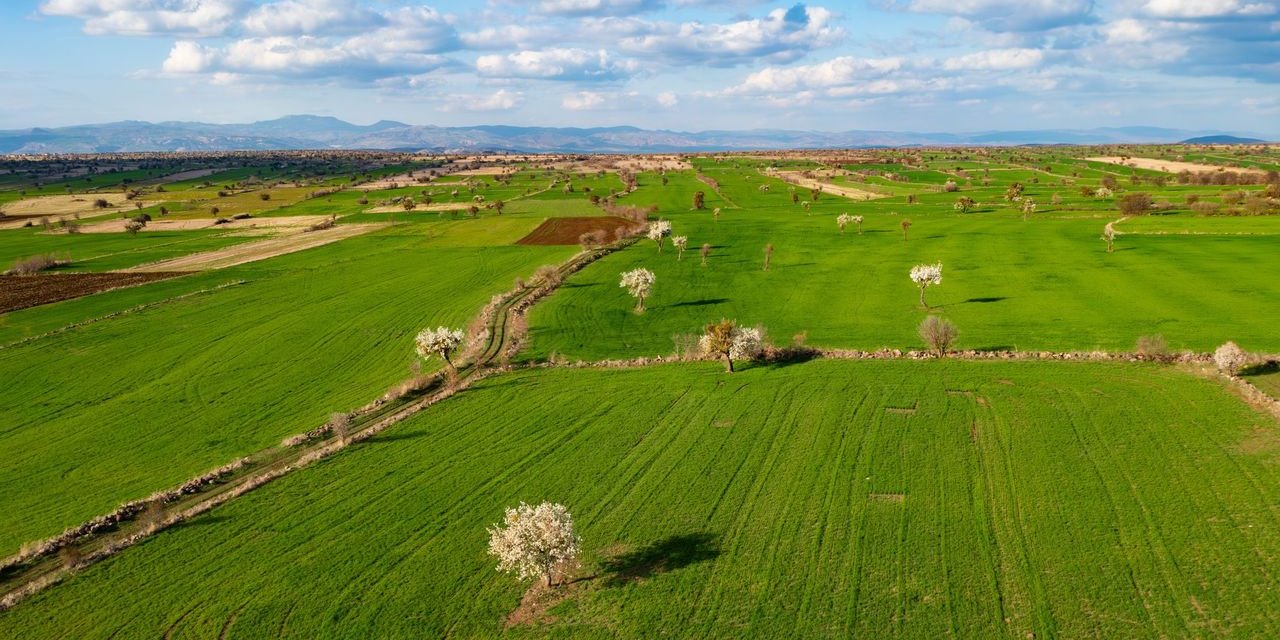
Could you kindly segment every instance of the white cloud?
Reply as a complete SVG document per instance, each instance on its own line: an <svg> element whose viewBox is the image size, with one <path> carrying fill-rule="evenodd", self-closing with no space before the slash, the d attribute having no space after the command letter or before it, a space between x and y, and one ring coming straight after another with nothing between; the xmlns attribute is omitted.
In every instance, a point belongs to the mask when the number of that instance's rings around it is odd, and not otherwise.
<svg viewBox="0 0 1280 640"><path fill-rule="evenodd" d="M376 12L341 0L286 0L278 2L273 2L256 7L247 14L242 23L247 32L258 35L290 35L341 32L372 28L384 23L384 18Z"/></svg>
<svg viewBox="0 0 1280 640"><path fill-rule="evenodd" d="M606 104L606 98L604 94L598 92L584 91L564 95L561 104L562 108L577 111L598 109Z"/></svg>
<svg viewBox="0 0 1280 640"><path fill-rule="evenodd" d="M651 11L662 8L665 4L660 0L542 0L535 5L535 11L543 14L563 16L622 16Z"/></svg>
<svg viewBox="0 0 1280 640"><path fill-rule="evenodd" d="M245 5L244 0L47 0L39 6L39 12L45 15L77 18L84 21L83 31L89 34L143 35L174 34L197 36L212 36L221 35L233 26L236 17Z"/></svg>
<svg viewBox="0 0 1280 640"><path fill-rule="evenodd" d="M960 17L974 22L989 30L998 32L1013 31L1035 31L1091 21L1095 0L909 0L901 1L889 0L886 6L916 13L939 14Z"/></svg>
<svg viewBox="0 0 1280 640"><path fill-rule="evenodd" d="M1149 15L1161 18L1184 19L1234 17L1257 17L1277 14L1276 4L1265 2L1248 3L1237 0L1149 0L1143 7Z"/></svg>
<svg viewBox="0 0 1280 640"><path fill-rule="evenodd" d="M484 55L476 59L476 70L480 76L495 78L516 78L579 81L604 81L621 79L632 75L639 67L633 61L619 60L603 49L594 51L558 48L536 51L524 51L503 55Z"/></svg>
<svg viewBox="0 0 1280 640"><path fill-rule="evenodd" d="M981 51L947 59L942 63L942 68L949 71L960 70L1000 70L1025 69L1038 66L1042 63L1044 55L1041 50L1020 48L1021 49L1004 49Z"/></svg>
<svg viewBox="0 0 1280 640"><path fill-rule="evenodd" d="M522 93L510 91L506 89L501 89L491 94L481 95L456 94L448 97L446 103L442 108L443 111L504 111L511 110L523 103L524 97Z"/></svg>
<svg viewBox="0 0 1280 640"><path fill-rule="evenodd" d="M835 44L844 38L844 30L833 25L834 16L829 9L798 4L789 9L775 9L763 18L745 19L725 24L705 24L700 22L668 23L651 23L635 19L602 21L599 27L620 37L619 48L627 53L683 64L705 64L723 66L752 63L763 60L777 63L794 61L811 51Z"/></svg>
<svg viewBox="0 0 1280 640"><path fill-rule="evenodd" d="M666 108L670 108L676 106L679 101L676 95L670 91L666 91L658 94L657 99L658 104Z"/></svg>

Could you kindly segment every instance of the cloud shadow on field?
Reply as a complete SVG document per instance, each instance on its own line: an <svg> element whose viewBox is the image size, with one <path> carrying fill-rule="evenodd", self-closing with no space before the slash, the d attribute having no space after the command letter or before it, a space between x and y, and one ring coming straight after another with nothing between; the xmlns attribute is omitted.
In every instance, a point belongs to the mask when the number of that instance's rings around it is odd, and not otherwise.
<svg viewBox="0 0 1280 640"><path fill-rule="evenodd" d="M669 305L668 306L673 308L680 307L691 307L706 306L726 303L730 301L728 298L710 298L694 301L681 302Z"/></svg>
<svg viewBox="0 0 1280 640"><path fill-rule="evenodd" d="M672 571L696 564L716 559L721 553L718 534L699 532L672 536L652 543L642 548L615 556L602 562L602 570L606 575L605 586L614 587L646 579L655 575Z"/></svg>

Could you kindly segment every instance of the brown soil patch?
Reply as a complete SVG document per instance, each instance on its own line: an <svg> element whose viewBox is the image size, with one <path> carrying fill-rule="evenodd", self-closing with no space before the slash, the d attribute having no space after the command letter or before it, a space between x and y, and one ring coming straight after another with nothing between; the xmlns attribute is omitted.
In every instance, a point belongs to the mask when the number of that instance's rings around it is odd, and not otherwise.
<svg viewBox="0 0 1280 640"><path fill-rule="evenodd" d="M574 583L557 587L549 588L540 580L535 580L534 584L525 592L519 605L507 615L504 621L504 627L509 628L522 625L541 624L550 624L556 621L555 617L547 615L547 611L570 597L576 591Z"/></svg>
<svg viewBox="0 0 1280 640"><path fill-rule="evenodd" d="M166 184L199 178L211 175L222 170L220 169L209 168L205 169L190 170L176 173L145 181L143 184Z"/></svg>
<svg viewBox="0 0 1280 640"><path fill-rule="evenodd" d="M617 228L634 226L634 222L624 218L612 216L595 216L591 217L570 217L548 218L530 233L516 242L522 245L578 245L580 235L594 231L604 231L609 239L613 239Z"/></svg>
<svg viewBox="0 0 1280 640"><path fill-rule="evenodd" d="M1206 172L1229 171L1240 173L1263 174L1264 170L1253 168L1239 168L1216 165L1145 158L1095 157L1089 157L1085 160L1177 174L1182 171L1197 172Z"/></svg>
<svg viewBox="0 0 1280 640"><path fill-rule="evenodd" d="M160 272L208 270L229 267L317 247L387 226L383 224L347 224L336 226L330 229L311 232L297 232L273 237L259 241L239 244L215 250L188 255L131 268L125 272Z"/></svg>
<svg viewBox="0 0 1280 640"><path fill-rule="evenodd" d="M28 276L0 276L0 314L17 310L85 296L114 289L134 286L187 274L168 272L147 273L85 273L47 274Z"/></svg>
<svg viewBox="0 0 1280 640"><path fill-rule="evenodd" d="M422 204L418 204L409 212L432 211L463 211L474 205L483 209L484 203L466 202L456 202L454 203L433 203L429 205ZM399 213L406 212L402 205L387 205L374 207L366 210L367 213Z"/></svg>
<svg viewBox="0 0 1280 640"><path fill-rule="evenodd" d="M863 190L840 186L804 177L800 171L770 171L765 174L780 179L784 181L807 189L811 189L816 187L821 188L823 194L831 194L855 200L868 200L889 197L884 194Z"/></svg>
<svg viewBox="0 0 1280 640"><path fill-rule="evenodd" d="M304 216L288 216L249 218L234 220L218 225L213 218L193 219L163 219L153 220L140 232L157 231L185 231L214 228L228 230L263 229L279 229L304 228L326 220L329 216L313 215ZM121 217L90 224L86 224L81 227L81 233L115 233L124 232L127 221Z"/></svg>
<svg viewBox="0 0 1280 640"><path fill-rule="evenodd" d="M2 211L7 215L24 217L37 216L72 216L77 213L82 214L103 214L103 209L95 209L94 202L99 199L107 200L112 206L111 211L118 213L121 208L127 201L123 193L101 193L99 194L80 194L44 196L25 199L5 204Z"/></svg>

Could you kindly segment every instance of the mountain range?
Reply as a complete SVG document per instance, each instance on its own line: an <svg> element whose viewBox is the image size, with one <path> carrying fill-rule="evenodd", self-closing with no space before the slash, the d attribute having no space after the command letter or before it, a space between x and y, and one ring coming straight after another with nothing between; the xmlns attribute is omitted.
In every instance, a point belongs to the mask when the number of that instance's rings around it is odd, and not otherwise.
<svg viewBox="0 0 1280 640"><path fill-rule="evenodd" d="M1063 144L1169 143L1198 138L1223 141L1276 140L1280 136L1210 130L1186 130L1139 126L1085 129L1001 130L967 133L938 133L855 130L831 132L773 129L699 131L650 130L627 126L588 128L497 126L448 127L413 125L387 120L360 126L333 117L297 115L246 124L215 124L195 122L160 122L128 121L49 128L0 130L0 154L90 153L152 151L207 151L316 149L356 149L447 152L505 151L517 152L620 153L924 146L951 145L1038 145Z"/></svg>

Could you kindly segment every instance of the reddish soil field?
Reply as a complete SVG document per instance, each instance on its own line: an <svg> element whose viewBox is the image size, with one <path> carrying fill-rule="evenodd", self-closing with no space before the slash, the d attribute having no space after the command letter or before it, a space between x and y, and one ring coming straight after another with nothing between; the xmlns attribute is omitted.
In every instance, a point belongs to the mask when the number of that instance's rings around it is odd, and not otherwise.
<svg viewBox="0 0 1280 640"><path fill-rule="evenodd" d="M189 274L182 272L161 272L157 273L91 273L51 274L24 276L0 276L0 314L21 309L79 297L113 289L138 285Z"/></svg>
<svg viewBox="0 0 1280 640"><path fill-rule="evenodd" d="M636 223L623 218L611 216L600 216L598 217L572 217L550 218L546 220L526 236L516 242L522 245L573 245L578 244L580 236L585 233L598 230L606 232L608 241L615 239L615 232L618 227L631 226Z"/></svg>

